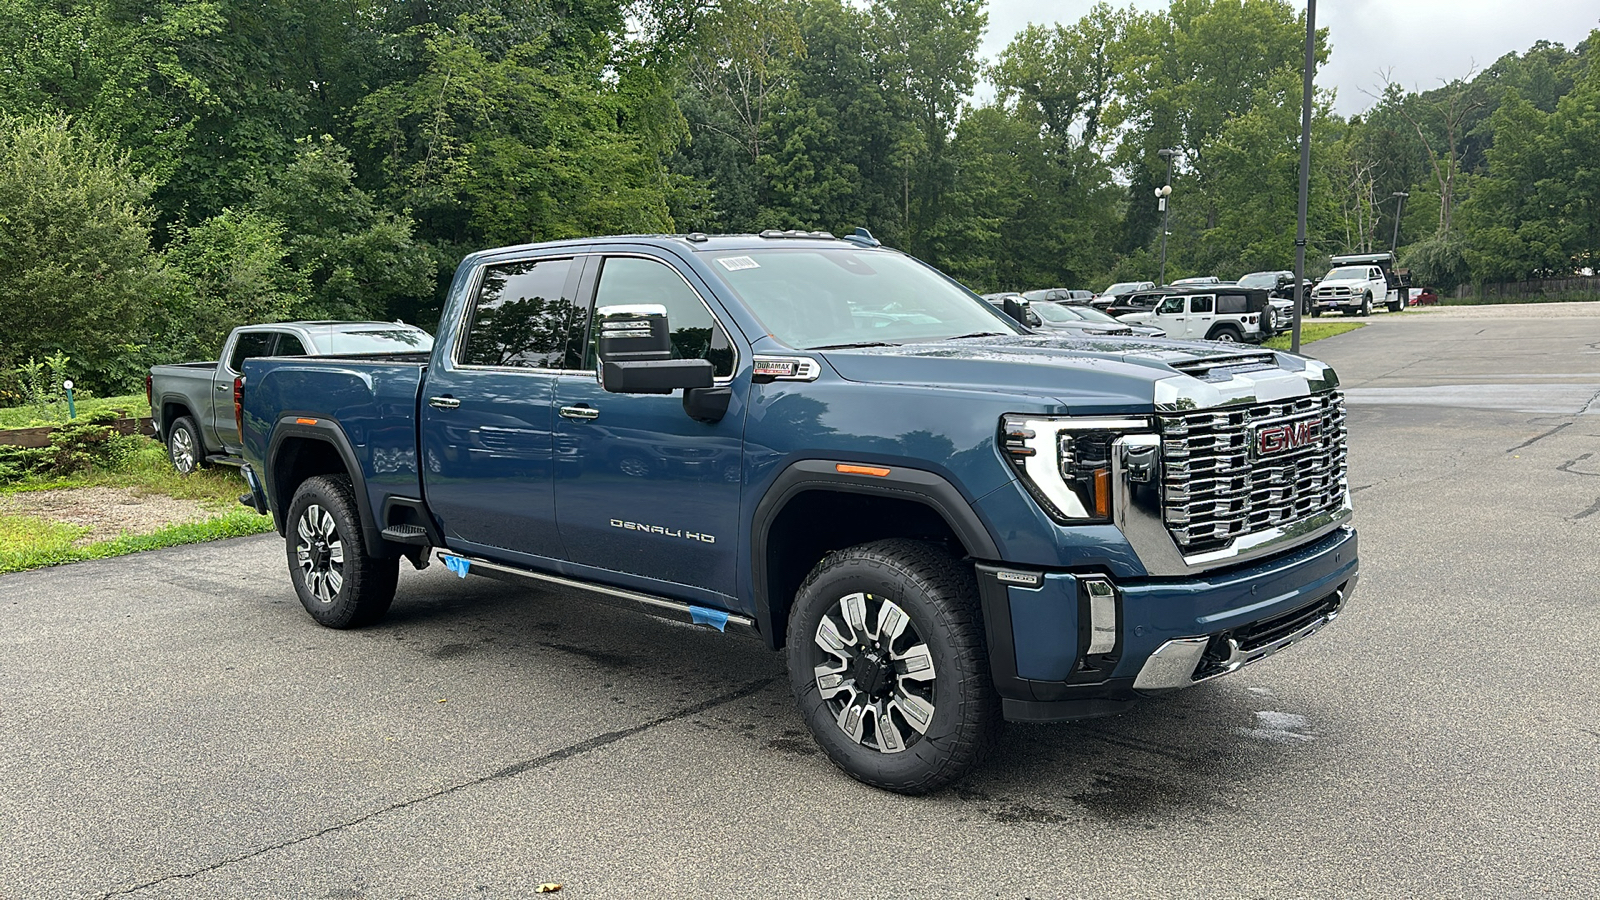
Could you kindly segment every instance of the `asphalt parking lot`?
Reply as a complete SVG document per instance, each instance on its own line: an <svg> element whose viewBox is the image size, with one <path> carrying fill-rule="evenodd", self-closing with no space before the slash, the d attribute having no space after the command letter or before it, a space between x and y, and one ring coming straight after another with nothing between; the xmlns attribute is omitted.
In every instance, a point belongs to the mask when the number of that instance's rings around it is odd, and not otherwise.
<svg viewBox="0 0 1600 900"><path fill-rule="evenodd" d="M1600 303L1586 308L1375 316L1365 328L1308 347L1340 370L1350 404L1352 478L1364 573L1353 608L1315 638L1255 667L1111 718L1060 726L1011 726L1004 749L975 777L933 798L904 798L861 786L834 770L811 742L791 704L780 659L753 642L594 606L565 593L406 568L391 617L362 632L324 631L301 611L285 576L282 542L270 535L0 577L0 897L525 897L548 881L574 897L1591 897L1600 891L1600 666Z"/></svg>

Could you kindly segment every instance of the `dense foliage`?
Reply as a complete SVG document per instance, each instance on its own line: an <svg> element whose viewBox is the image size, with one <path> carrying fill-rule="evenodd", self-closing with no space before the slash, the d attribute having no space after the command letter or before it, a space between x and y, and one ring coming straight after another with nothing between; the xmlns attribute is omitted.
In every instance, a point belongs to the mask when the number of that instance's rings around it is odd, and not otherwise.
<svg viewBox="0 0 1600 900"><path fill-rule="evenodd" d="M1028 27L993 61L976 56L987 19L983 0L418 0L332 4L286 0L0 0L0 275L12 296L0 309L0 372L63 351L83 367L79 381L103 393L130 389L148 363L210 354L234 324L295 317L398 317L431 326L453 265L472 248L597 233L869 228L881 239L941 266L979 290L1090 286L1157 275L1161 223L1153 192L1168 176L1159 148L1175 149L1167 276L1288 268L1293 257L1304 22L1300 5L1274 0L1177 0L1160 13L1100 4L1074 24ZM1569 275L1592 268L1600 239L1600 81L1593 37L1571 50L1544 43L1422 94L1391 85L1363 115L1343 120L1322 95L1314 119L1310 257L1398 245L1415 270L1437 284ZM1397 191L1410 195L1396 231Z"/></svg>

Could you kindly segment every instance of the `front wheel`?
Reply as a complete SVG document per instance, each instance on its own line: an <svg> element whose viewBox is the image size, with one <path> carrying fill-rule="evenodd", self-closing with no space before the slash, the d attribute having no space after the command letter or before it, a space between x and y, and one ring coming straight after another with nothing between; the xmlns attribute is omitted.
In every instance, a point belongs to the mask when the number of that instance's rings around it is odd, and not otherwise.
<svg viewBox="0 0 1600 900"><path fill-rule="evenodd" d="M959 779L976 766L993 746L1001 729L1000 703L991 680L972 570L936 546L917 541L893 539L872 542L829 554L816 566L798 592L789 618L787 649L791 686L813 737L837 766L863 783L905 794L925 794Z"/></svg>
<svg viewBox="0 0 1600 900"><path fill-rule="evenodd" d="M1373 303L1371 294L1369 293L1364 295L1359 315L1363 317L1370 316Z"/></svg>
<svg viewBox="0 0 1600 900"><path fill-rule="evenodd" d="M291 579L303 607L322 626L341 629L358 627L379 621L391 605L397 585L399 558L379 558L368 554L361 536L360 515L348 475L310 477L297 488L287 514L286 546Z"/></svg>

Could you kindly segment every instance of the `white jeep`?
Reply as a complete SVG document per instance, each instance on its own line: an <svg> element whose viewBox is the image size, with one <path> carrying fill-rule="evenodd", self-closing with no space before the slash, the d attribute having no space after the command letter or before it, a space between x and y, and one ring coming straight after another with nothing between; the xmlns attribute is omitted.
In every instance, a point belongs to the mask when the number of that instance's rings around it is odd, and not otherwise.
<svg viewBox="0 0 1600 900"><path fill-rule="evenodd" d="M1258 343L1272 336L1277 326L1274 313L1264 290L1240 288L1229 285L1194 285L1186 288L1164 289L1167 294L1148 312L1127 313L1118 317L1125 323L1158 326L1171 338L1200 339L1228 342L1245 342Z"/></svg>

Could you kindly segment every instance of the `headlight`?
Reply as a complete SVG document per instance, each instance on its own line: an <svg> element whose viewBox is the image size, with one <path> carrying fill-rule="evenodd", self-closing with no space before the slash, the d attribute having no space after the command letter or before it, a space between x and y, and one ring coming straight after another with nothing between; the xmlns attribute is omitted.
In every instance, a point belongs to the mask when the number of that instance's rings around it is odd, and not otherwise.
<svg viewBox="0 0 1600 900"><path fill-rule="evenodd" d="M1051 518L1064 524L1110 523L1113 512L1112 454L1115 441L1126 434L1151 431L1150 421L1140 418L1087 417L1035 417L1008 414L1001 421L1001 443L1004 452L1018 472L1023 485Z"/></svg>

